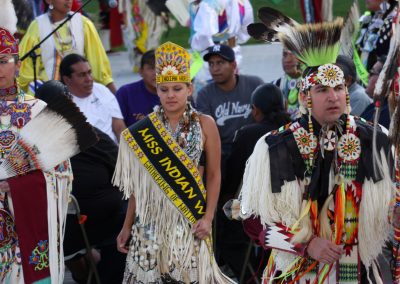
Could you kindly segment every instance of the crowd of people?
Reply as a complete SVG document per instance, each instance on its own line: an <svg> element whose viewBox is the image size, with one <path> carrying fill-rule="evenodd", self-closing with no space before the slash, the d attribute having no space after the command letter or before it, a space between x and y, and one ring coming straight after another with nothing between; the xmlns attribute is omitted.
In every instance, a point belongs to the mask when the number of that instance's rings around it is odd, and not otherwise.
<svg viewBox="0 0 400 284"><path fill-rule="evenodd" d="M142 80L118 87L113 81L109 58L93 22L81 12L71 17L75 0L55 0L33 1L33 11L45 11L30 22L25 31L16 31L17 17L11 0L7 0L0 15L0 283L63 283L65 263L77 283L88 283L92 260L96 263L100 283L400 283L400 204L400 161L397 100L400 58L397 54L398 4L396 0L366 0L367 11L360 19L360 30L350 38L351 53L340 48L350 44L340 35L350 21L330 18L331 9L316 1L313 8L301 0L304 19L320 23L298 24L275 9L262 8L258 14L262 23L255 23L250 0L204 0L173 8L151 1L119 1L123 34L136 25L133 44L126 44ZM251 36L268 41L271 35L282 44L282 76L265 82L257 76L242 74L240 64L247 59L241 56L239 44L246 42ZM159 43L160 35L170 23L167 7L174 13L185 7L188 24L192 30L190 51L172 42ZM26 55L65 19L70 19L36 50L36 65ZM78 202L84 219L78 221L68 209L71 194ZM193 58L197 52L201 53L203 71L192 72ZM81 230L84 225L91 248L87 248Z"/></svg>

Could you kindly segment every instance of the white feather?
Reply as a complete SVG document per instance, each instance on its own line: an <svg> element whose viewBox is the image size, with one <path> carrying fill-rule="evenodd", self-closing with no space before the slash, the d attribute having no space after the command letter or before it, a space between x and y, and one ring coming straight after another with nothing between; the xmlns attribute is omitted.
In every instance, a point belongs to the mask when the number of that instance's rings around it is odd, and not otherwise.
<svg viewBox="0 0 400 284"><path fill-rule="evenodd" d="M353 56L353 45L352 45L354 38L357 34L359 30L359 22L360 14L358 0L355 0L350 8L342 30L340 41L341 43L341 54L348 56L352 58Z"/></svg>
<svg viewBox="0 0 400 284"><path fill-rule="evenodd" d="M16 33L17 31L17 21L18 21L12 0L0 0L0 8L1 6L0 13L0 27L2 27L6 29L12 34Z"/></svg>

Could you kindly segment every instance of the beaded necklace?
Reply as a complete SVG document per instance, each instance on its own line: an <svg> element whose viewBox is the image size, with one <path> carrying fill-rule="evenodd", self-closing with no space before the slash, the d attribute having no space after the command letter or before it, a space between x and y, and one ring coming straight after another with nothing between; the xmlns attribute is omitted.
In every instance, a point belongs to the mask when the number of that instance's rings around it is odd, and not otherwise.
<svg viewBox="0 0 400 284"><path fill-rule="evenodd" d="M7 88L0 89L0 99L4 99L5 97L14 95L18 94L18 87L15 85L12 86Z"/></svg>
<svg viewBox="0 0 400 284"><path fill-rule="evenodd" d="M0 130L4 130L9 129L13 126L19 130L30 121L31 117L31 110L32 106L24 102L25 100L25 93L19 89L15 82L14 85L8 88L4 89L0 89L0 93L5 94L0 96L0 117L5 117L10 116L10 120L9 123L3 123L1 118L0 121ZM16 95L15 99L9 105L5 98Z"/></svg>
<svg viewBox="0 0 400 284"><path fill-rule="evenodd" d="M59 43L60 49L59 51L62 57L63 57L72 52L72 50L75 50L74 43L74 39L73 34L71 30L71 24L70 22L66 23L67 29L67 34L64 40L61 35L60 30L55 31L55 41ZM49 18L54 28L58 26L60 23L64 21L65 20L61 20L57 22L53 22L50 13L49 14Z"/></svg>
<svg viewBox="0 0 400 284"><path fill-rule="evenodd" d="M175 131L173 131L170 124L168 119L162 106L156 106L155 111L157 115L161 120L174 139L176 140L178 144L195 163L197 164L200 158L202 149L202 136L199 115L196 110L192 108L190 104L188 103L182 116L179 121Z"/></svg>

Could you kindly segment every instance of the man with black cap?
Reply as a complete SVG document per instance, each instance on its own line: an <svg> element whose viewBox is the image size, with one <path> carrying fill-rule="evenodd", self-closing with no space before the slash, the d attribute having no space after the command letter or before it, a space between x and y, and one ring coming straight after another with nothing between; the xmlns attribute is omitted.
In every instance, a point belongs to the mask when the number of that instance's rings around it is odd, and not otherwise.
<svg viewBox="0 0 400 284"><path fill-rule="evenodd" d="M222 144L222 169L224 169L223 163L225 158L229 155L234 136L235 131L243 126L252 122L251 111L251 94L259 85L263 83L262 79L255 76L241 75L236 74L237 65L234 52L228 45L215 45L208 48L206 53L203 58L209 65L209 69L213 79L213 82L209 84L199 91L196 101L196 106L198 110L213 117L217 124Z"/></svg>
<svg viewBox="0 0 400 284"><path fill-rule="evenodd" d="M225 171L227 158L230 154L235 132L243 126L253 122L251 115L251 93L264 82L258 77L245 75L238 75L236 71L237 67L234 51L228 45L215 45L208 48L206 53L203 58L209 65L209 70L214 81L199 91L196 101L196 108L201 112L212 116L216 121L221 139L222 152L221 163L222 184L221 188L220 203L222 204L228 199L232 198L229 191L225 189L226 176ZM240 222L228 221L220 209L217 213L218 230L217 235L217 247L220 251L219 254L221 259L228 264L238 278L243 265L243 260L247 249L248 237L243 233Z"/></svg>

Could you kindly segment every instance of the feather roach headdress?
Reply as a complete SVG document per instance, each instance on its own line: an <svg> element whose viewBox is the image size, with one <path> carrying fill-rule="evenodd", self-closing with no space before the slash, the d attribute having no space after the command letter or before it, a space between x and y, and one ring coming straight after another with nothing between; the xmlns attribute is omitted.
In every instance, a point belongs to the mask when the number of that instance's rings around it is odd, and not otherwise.
<svg viewBox="0 0 400 284"><path fill-rule="evenodd" d="M341 69L332 63L335 63L340 50L340 43L341 33L343 26L343 19L339 18L332 22L299 25L297 22L274 9L267 7L259 9L258 16L263 23L252 24L248 26L248 32L252 37L269 42L280 41L286 49L293 53L298 59L306 65L306 69L302 81L302 90L304 91L317 84L321 84L332 87L344 83L344 75Z"/></svg>
<svg viewBox="0 0 400 284"><path fill-rule="evenodd" d="M289 29L284 33L279 33L279 38L285 48L292 52L300 61L304 63L307 67L303 73L302 86L303 91L307 90L313 86L318 84L333 87L344 83L344 75L342 70L337 66L333 64L335 62L340 49L340 37L343 26L343 19L339 18L334 21L321 23L300 25L295 26Z"/></svg>

